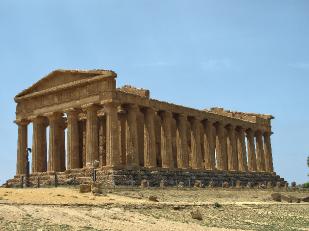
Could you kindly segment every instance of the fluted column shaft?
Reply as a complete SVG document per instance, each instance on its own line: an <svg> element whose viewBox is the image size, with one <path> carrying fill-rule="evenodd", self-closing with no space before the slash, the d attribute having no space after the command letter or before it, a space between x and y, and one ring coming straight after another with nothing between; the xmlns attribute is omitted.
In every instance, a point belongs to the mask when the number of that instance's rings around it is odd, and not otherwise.
<svg viewBox="0 0 309 231"><path fill-rule="evenodd" d="M164 111L162 113L161 135L161 152L162 164L162 168L172 168L172 147L171 128L171 123L172 113L168 111Z"/></svg>
<svg viewBox="0 0 309 231"><path fill-rule="evenodd" d="M270 136L272 134L269 132L265 132L264 135L264 146L265 162L265 170L268 172L272 172L274 171L273 166L272 152Z"/></svg>
<svg viewBox="0 0 309 231"><path fill-rule="evenodd" d="M176 140L177 160L177 164L178 168L185 169L187 169L189 166L188 146L187 127L187 118L185 115L181 114L179 114L176 123L177 123L176 134Z"/></svg>
<svg viewBox="0 0 309 231"><path fill-rule="evenodd" d="M191 139L191 146L192 156L192 160L191 165L192 163L192 169L201 169L203 164L202 163L201 140L200 142L200 138L201 137L200 130L200 120L196 119L198 118L193 118L192 120Z"/></svg>
<svg viewBox="0 0 309 231"><path fill-rule="evenodd" d="M238 157L239 171L240 171L244 172L248 170L247 164L246 149L245 136L245 132L243 128L239 128L237 134L237 147Z"/></svg>
<svg viewBox="0 0 309 231"><path fill-rule="evenodd" d="M87 112L86 131L86 166L92 166L95 160L99 161L98 137L98 118L97 116L98 106L94 105L95 104L91 104L89 105L85 105L84 108L85 108Z"/></svg>
<svg viewBox="0 0 309 231"><path fill-rule="evenodd" d="M43 117L35 117L33 121L33 132L32 153L32 172L46 172L47 160L46 133L46 119Z"/></svg>
<svg viewBox="0 0 309 231"><path fill-rule="evenodd" d="M128 105L127 123L126 138L126 153L127 165L133 167L139 166L138 144L137 129L137 115L138 107L139 106L131 104L133 105Z"/></svg>
<svg viewBox="0 0 309 231"><path fill-rule="evenodd" d="M49 150L48 167L48 171L61 171L61 167L62 163L61 164L62 152L62 131L63 121L62 114L60 113L52 113L48 115L49 125Z"/></svg>
<svg viewBox="0 0 309 231"><path fill-rule="evenodd" d="M61 149L60 158L60 171L62 172L66 170L66 155L65 140L65 136L66 122L64 118L61 120L60 133L60 151Z"/></svg>
<svg viewBox="0 0 309 231"><path fill-rule="evenodd" d="M156 157L156 148L155 133L154 116L155 114L153 109L151 108L146 108L145 110L145 114L144 119L145 117L144 132L144 163L145 167L155 167L157 166Z"/></svg>
<svg viewBox="0 0 309 231"><path fill-rule="evenodd" d="M257 167L257 171L265 171L265 164L264 153L263 144L262 133L261 131L257 131L256 134L256 147Z"/></svg>
<svg viewBox="0 0 309 231"><path fill-rule="evenodd" d="M106 117L105 114L99 122L99 153L100 165L102 166L106 166Z"/></svg>
<svg viewBox="0 0 309 231"><path fill-rule="evenodd" d="M238 171L238 164L237 145L235 132L235 128L233 125L229 125L227 129L228 129L227 146L228 164L228 170L234 171Z"/></svg>
<svg viewBox="0 0 309 231"><path fill-rule="evenodd" d="M110 102L103 105L106 113L106 131L107 153L106 160L107 166L112 167L116 167L121 166L121 158L119 150L119 130L118 121L117 104L114 102Z"/></svg>
<svg viewBox="0 0 309 231"><path fill-rule="evenodd" d="M27 154L27 135L28 137L27 131L28 121L17 121L15 122L18 126L18 133L17 152L17 158L16 175L26 174L26 170Z"/></svg>
<svg viewBox="0 0 309 231"><path fill-rule="evenodd" d="M255 171L257 170L256 161L256 156L254 140L254 134L252 130L248 130L247 133L247 141L248 159L248 170L251 171Z"/></svg>
<svg viewBox="0 0 309 231"><path fill-rule="evenodd" d="M220 170L227 170L227 151L226 149L227 145L227 141L226 137L225 130L224 126L220 123L218 123L217 126L216 146L217 164L217 169Z"/></svg>
<svg viewBox="0 0 309 231"><path fill-rule="evenodd" d="M214 136L213 131L213 122L209 121L205 121L204 127L205 129L203 138L203 142L205 153L204 159L205 165L205 169L210 170L214 170L216 169L215 156Z"/></svg>
<svg viewBox="0 0 309 231"><path fill-rule="evenodd" d="M127 126L127 113L121 109L120 112L118 109L118 114L119 132L119 150L121 162L122 165L126 165L127 163L127 147L126 149L127 143L127 136L128 138L127 131L128 131Z"/></svg>
<svg viewBox="0 0 309 231"><path fill-rule="evenodd" d="M80 168L79 146L79 135L78 116L78 112L74 109L67 112L67 122L68 126L67 137L67 146L68 156L67 163L68 169L71 169Z"/></svg>

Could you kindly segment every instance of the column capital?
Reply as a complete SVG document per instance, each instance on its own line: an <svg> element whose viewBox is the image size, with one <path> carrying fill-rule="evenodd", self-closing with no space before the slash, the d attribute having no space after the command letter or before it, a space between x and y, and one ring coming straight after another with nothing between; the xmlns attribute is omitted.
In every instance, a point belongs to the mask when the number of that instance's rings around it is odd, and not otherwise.
<svg viewBox="0 0 309 231"><path fill-rule="evenodd" d="M68 114L66 115L73 114L77 114L82 111L81 109L77 108L69 108L64 111L64 113Z"/></svg>
<svg viewBox="0 0 309 231"><path fill-rule="evenodd" d="M95 111L99 110L100 106L98 104L92 103L87 103L89 104L85 104L81 106L82 109L88 111Z"/></svg>
<svg viewBox="0 0 309 231"><path fill-rule="evenodd" d="M31 122L29 120L25 119L18 119L14 121L14 123L20 126L24 126L29 124Z"/></svg>
<svg viewBox="0 0 309 231"><path fill-rule="evenodd" d="M271 131L264 131L263 134L265 136L270 136L274 133Z"/></svg>
<svg viewBox="0 0 309 231"><path fill-rule="evenodd" d="M254 134L254 130L250 128L246 129L246 132L248 136L253 136Z"/></svg>
<svg viewBox="0 0 309 231"><path fill-rule="evenodd" d="M133 112L137 113L140 109L140 108L137 104L131 103L130 104L126 104L122 107L124 107L124 110L126 113Z"/></svg>
<svg viewBox="0 0 309 231"><path fill-rule="evenodd" d="M188 116L188 121L192 122L190 123L197 122L201 122L202 120L202 118L198 116Z"/></svg>
<svg viewBox="0 0 309 231"><path fill-rule="evenodd" d="M48 119L50 122L62 119L63 117L63 113L59 112L52 112L44 114Z"/></svg>
<svg viewBox="0 0 309 231"><path fill-rule="evenodd" d="M255 133L253 134L261 136L263 133L263 131L259 129L253 132Z"/></svg>
<svg viewBox="0 0 309 231"><path fill-rule="evenodd" d="M228 129L228 130L232 130L236 128L236 126L232 124L228 124L224 127Z"/></svg>
<svg viewBox="0 0 309 231"><path fill-rule="evenodd" d="M115 106L117 106L117 113L122 115L127 113L127 111L124 105L120 104Z"/></svg>
<svg viewBox="0 0 309 231"><path fill-rule="evenodd" d="M211 119L207 118L203 120L204 125L205 124L209 124L210 125L211 124L212 125L216 123L216 120Z"/></svg>
<svg viewBox="0 0 309 231"><path fill-rule="evenodd" d="M108 102L103 102L105 103L101 104L104 108L104 110L108 112L109 111L112 109L117 109L117 108L120 104L119 102L111 101L106 101Z"/></svg>
<svg viewBox="0 0 309 231"><path fill-rule="evenodd" d="M216 121L215 123L214 121L214 125L217 127L220 127L225 128L226 124L225 122L221 121Z"/></svg>
<svg viewBox="0 0 309 231"><path fill-rule="evenodd" d="M40 123L47 125L48 123L46 116L33 116L29 117L29 119L31 122Z"/></svg>
<svg viewBox="0 0 309 231"><path fill-rule="evenodd" d="M127 107L132 110L138 110L139 108L138 104L132 103L128 104L127 103Z"/></svg>
<svg viewBox="0 0 309 231"><path fill-rule="evenodd" d="M172 112L167 110L164 110L160 111L160 113L163 118L170 119L172 118Z"/></svg>
<svg viewBox="0 0 309 231"><path fill-rule="evenodd" d="M147 113L154 113L157 111L152 107L143 107L142 110Z"/></svg>
<svg viewBox="0 0 309 231"><path fill-rule="evenodd" d="M177 117L180 118L182 118L187 119L188 117L186 113L177 113Z"/></svg>
<svg viewBox="0 0 309 231"><path fill-rule="evenodd" d="M236 130L239 132L245 132L246 130L247 129L241 126L236 126Z"/></svg>

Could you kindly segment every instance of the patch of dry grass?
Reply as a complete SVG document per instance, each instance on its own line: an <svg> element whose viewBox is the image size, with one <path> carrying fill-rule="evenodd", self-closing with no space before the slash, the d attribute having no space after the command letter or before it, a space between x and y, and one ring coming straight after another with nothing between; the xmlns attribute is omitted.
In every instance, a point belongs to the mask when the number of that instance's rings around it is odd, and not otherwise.
<svg viewBox="0 0 309 231"><path fill-rule="evenodd" d="M94 196L90 193L80 194L77 188L60 188L16 189L0 188L0 230L134 230L309 230L309 203L299 203L275 202L270 199L271 190L262 190L246 189L242 190L226 189L186 189L178 190L174 188L158 189L132 189L112 190L105 196ZM305 192L283 192L283 194L302 197L309 194ZM196 210L203 219L194 219L191 214ZM158 202L149 200L150 196L158 198Z"/></svg>

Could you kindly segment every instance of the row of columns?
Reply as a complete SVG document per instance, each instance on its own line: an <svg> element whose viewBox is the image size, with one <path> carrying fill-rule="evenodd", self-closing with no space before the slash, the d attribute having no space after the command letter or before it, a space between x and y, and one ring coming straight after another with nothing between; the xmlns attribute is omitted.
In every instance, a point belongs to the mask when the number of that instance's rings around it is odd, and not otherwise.
<svg viewBox="0 0 309 231"><path fill-rule="evenodd" d="M32 172L61 171L83 167L92 166L95 160L100 160L102 165L113 167L121 167L125 165L129 167L139 167L141 162L140 158L143 158L143 167L150 168L160 167L165 168L196 169L234 171L262 171L273 172L272 156L269 132L254 131L229 124L226 125L220 122L205 120L183 114L174 114L169 111L156 111L152 108L142 108L134 104L125 104L125 115L120 115L118 111L118 104L111 102L103 105L105 114L104 124L106 151L104 158L100 159L99 151L100 127L97 113L100 107L94 104L83 105L82 109L86 111L86 119L85 166L80 156L81 131L79 129L79 110L73 109L66 110L67 118L66 123L62 112L51 113L43 116L32 118L33 127L32 158ZM25 166L27 151L27 125L29 121L23 120L17 122L18 128L17 174L25 174ZM138 115L141 111L144 117L143 124L143 151L139 145L140 140L138 129L139 122ZM156 117L160 117L160 147L157 146L156 133ZM65 164L65 129L67 125L67 164ZM46 128L49 124L49 137L48 160L47 159ZM176 121L176 134L172 134L172 120ZM173 136L176 140L176 148L173 147ZM142 151L144 155L138 155Z"/></svg>

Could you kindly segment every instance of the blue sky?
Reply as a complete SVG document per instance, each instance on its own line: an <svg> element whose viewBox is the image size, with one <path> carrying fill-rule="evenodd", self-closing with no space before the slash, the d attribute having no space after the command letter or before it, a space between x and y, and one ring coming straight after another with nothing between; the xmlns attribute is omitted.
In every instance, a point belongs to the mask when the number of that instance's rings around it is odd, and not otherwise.
<svg viewBox="0 0 309 231"><path fill-rule="evenodd" d="M128 84L150 89L153 98L202 109L217 106L239 111L265 113L274 115L272 143L275 171L289 181L303 182L308 180L307 174L309 170L306 166L306 158L309 154L309 43L309 1L291 0L272 1L268 0L251 1L231 0L208 1L204 0L125 1L115 0L83 0L24 1L0 0L0 56L1 80L0 103L1 107L0 120L0 143L1 147L0 162L0 184L15 174L17 127L13 122L15 115L15 105L13 98L17 93L26 88L54 69L62 68L75 69L112 69L118 73L118 85Z"/></svg>

